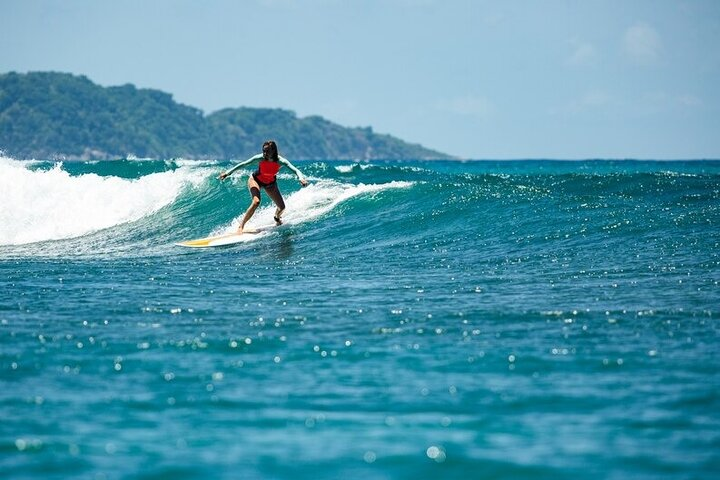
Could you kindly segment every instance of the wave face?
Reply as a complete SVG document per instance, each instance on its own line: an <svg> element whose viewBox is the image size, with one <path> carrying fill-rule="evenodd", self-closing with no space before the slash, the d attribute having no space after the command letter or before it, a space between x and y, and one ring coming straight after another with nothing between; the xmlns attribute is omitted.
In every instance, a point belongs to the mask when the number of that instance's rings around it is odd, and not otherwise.
<svg viewBox="0 0 720 480"><path fill-rule="evenodd" d="M230 478L359 478L560 478L711 478L720 466L718 370L720 295L720 162L589 161L437 162L297 162L312 183L305 189L284 169L278 181L287 205L283 226L274 228L272 203L266 196L249 226L263 230L239 245L207 250L182 249L174 242L235 230L249 202L246 171L221 182L216 178L229 162L129 159L105 162L21 162L0 158L0 381L0 468L8 478L40 477L61 468L63 477Z"/></svg>
<svg viewBox="0 0 720 480"><path fill-rule="evenodd" d="M293 225L316 223L315 227L323 227L323 219L347 215L345 228L366 220L377 228L395 231L399 222L430 238L442 232L473 231L480 237L511 233L520 241L539 246L539 239L595 240L604 236L617 242L626 234L632 237L645 236L669 226L705 229L716 221L718 162L571 162L531 161L523 162L440 162L357 164L337 162L311 163L305 168L313 181L310 187L299 191L289 173L280 174L281 186L286 189L287 223ZM216 162L129 160L98 162L22 162L0 157L0 187L5 195L0 209L0 246L19 245L90 237L109 240L141 228L145 245L162 244L168 233L176 230L179 236L216 234L235 230L248 203L245 174L236 175L224 184L215 179L224 166ZM273 209L267 197L250 226L271 226ZM391 221L389 211L397 216Z"/></svg>
<svg viewBox="0 0 720 480"><path fill-rule="evenodd" d="M49 168L29 168L18 162L0 160L0 188L6 197L0 211L0 221L3 226L0 236L0 245L14 245L81 237L105 229L138 221L175 202L184 187L198 182L198 175L188 169L168 170L132 178L124 178L111 173L106 174L91 172L74 175L60 164L56 164ZM117 164L120 175L128 168Z"/></svg>

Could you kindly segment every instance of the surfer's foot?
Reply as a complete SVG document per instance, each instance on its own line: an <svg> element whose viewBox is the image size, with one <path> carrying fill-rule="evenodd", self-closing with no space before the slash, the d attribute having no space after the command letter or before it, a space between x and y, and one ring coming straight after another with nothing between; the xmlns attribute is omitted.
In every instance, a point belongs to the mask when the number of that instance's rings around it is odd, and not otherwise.
<svg viewBox="0 0 720 480"><path fill-rule="evenodd" d="M281 220L278 216L275 216L274 219L276 223L277 226L282 225L283 222Z"/></svg>

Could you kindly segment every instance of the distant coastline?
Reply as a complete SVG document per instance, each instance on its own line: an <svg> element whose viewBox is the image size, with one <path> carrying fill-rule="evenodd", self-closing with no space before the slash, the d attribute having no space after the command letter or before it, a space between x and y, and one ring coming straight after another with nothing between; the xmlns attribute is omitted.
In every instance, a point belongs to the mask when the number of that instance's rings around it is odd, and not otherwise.
<svg viewBox="0 0 720 480"><path fill-rule="evenodd" d="M53 72L33 72L24 74L12 72L0 75L0 152L17 159L105 160L132 157L143 158L232 159L255 154L263 140L273 138L278 142L284 155L296 159L377 160L381 159L414 160L456 159L450 155L405 142L393 136L375 133L371 127L344 127L317 116L299 118L290 110L240 107L223 109L207 115L199 109L175 102L171 94L158 90L137 88L133 85L101 87L84 76Z"/></svg>

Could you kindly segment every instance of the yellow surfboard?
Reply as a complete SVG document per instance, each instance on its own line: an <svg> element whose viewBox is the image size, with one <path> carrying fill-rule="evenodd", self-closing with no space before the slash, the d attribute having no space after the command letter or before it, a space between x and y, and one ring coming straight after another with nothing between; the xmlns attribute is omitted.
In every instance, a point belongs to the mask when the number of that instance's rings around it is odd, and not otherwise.
<svg viewBox="0 0 720 480"><path fill-rule="evenodd" d="M230 245L247 240L247 236L259 233L259 231L247 231L240 233L234 233L215 236L179 242L175 245L186 247L195 248L203 248L216 247Z"/></svg>

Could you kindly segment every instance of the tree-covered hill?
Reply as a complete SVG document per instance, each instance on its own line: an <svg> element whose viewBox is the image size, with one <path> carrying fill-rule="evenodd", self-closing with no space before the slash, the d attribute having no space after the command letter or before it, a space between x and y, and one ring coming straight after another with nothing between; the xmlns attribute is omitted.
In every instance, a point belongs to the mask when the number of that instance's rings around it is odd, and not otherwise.
<svg viewBox="0 0 720 480"><path fill-rule="evenodd" d="M213 158L226 159L250 156L258 151L264 139L276 139L284 155L296 159L436 159L451 157L415 144L409 144L391 136L374 133L371 128L346 128L317 116L298 118L293 112L279 109L230 108L206 115L199 109L176 103L170 94L158 90L138 89L131 85L104 87L95 84L86 77L54 72L37 72L25 74L11 73L0 75L0 150L15 158L58 158L103 159L122 158L130 154L143 158Z"/></svg>

